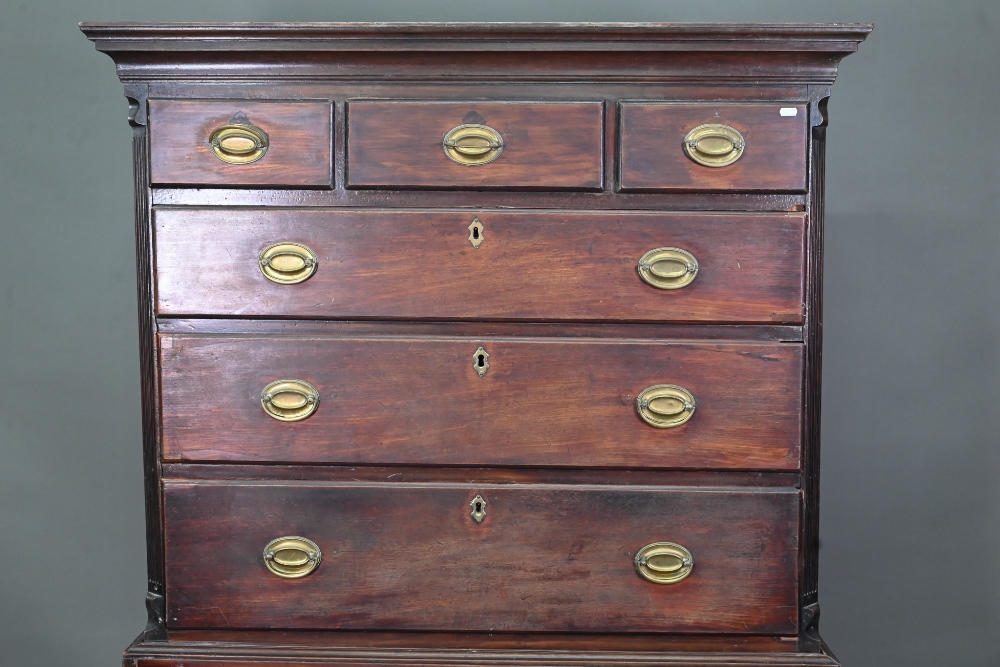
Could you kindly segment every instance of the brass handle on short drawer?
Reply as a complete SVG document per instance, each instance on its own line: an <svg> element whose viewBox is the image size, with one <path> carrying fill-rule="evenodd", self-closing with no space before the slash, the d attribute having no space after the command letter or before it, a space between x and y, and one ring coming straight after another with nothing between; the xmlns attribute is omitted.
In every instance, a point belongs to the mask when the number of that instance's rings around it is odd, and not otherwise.
<svg viewBox="0 0 1000 667"><path fill-rule="evenodd" d="M262 158L267 152L269 145L269 138L266 132L260 128L253 125L245 114L239 112L230 119L229 123L215 129L209 137L209 148L215 156L226 163L239 165L252 163Z"/></svg>
<svg viewBox="0 0 1000 667"><path fill-rule="evenodd" d="M676 583L688 577L693 569L694 565L694 559L690 551L681 545L669 542L656 542L645 546L637 553L634 559L634 564L637 571L642 577L652 582L660 584L669 584Z"/></svg>
<svg viewBox="0 0 1000 667"><path fill-rule="evenodd" d="M490 163L498 158L503 151L504 143L502 136L498 131L486 125L468 124L455 127L444 136L442 146L445 153L452 161L467 166L478 166Z"/></svg>
<svg viewBox="0 0 1000 667"><path fill-rule="evenodd" d="M678 289L686 286L693 282L698 273L699 267L697 260L691 253L683 249L674 247L661 247L646 252L640 259L637 266L639 275L643 281L657 288L667 290Z"/></svg>
<svg viewBox="0 0 1000 667"><path fill-rule="evenodd" d="M271 417L280 421L291 422L303 420L313 414L318 407L320 400L319 393L315 387L306 381L290 379L292 380L280 380L269 383L263 390L261 394L261 404L266 413Z"/></svg>
<svg viewBox="0 0 1000 667"><path fill-rule="evenodd" d="M696 400L692 393L678 385L666 384L652 386L639 393L636 400L636 405L639 415L646 423L658 428L670 428L679 426L687 422L693 415L696 409Z"/></svg>
<svg viewBox="0 0 1000 667"><path fill-rule="evenodd" d="M267 568L274 574L283 578L298 578L306 576L313 571L320 565L322 558L322 551L316 543L306 538L297 536L287 536L277 538L268 543L263 552L264 562Z"/></svg>
<svg viewBox="0 0 1000 667"><path fill-rule="evenodd" d="M318 258L312 249L302 244L290 242L281 242L270 245L262 251L258 258L260 270L267 279L280 284L295 284L303 282L314 274L318 266Z"/></svg>
<svg viewBox="0 0 1000 667"><path fill-rule="evenodd" d="M743 154L745 147L745 141L743 135L733 127L721 124L705 124L694 128L688 132L683 141L684 150L688 157L697 163L709 167L724 167L736 162Z"/></svg>

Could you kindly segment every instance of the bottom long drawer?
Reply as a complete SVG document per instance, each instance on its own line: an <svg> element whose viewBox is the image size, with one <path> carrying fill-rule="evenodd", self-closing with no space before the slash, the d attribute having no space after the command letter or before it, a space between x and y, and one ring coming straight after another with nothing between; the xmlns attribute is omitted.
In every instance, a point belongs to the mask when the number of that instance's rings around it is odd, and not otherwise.
<svg viewBox="0 0 1000 667"><path fill-rule="evenodd" d="M274 482L199 482L167 480L164 484L168 625L177 628L260 628L518 631L795 633L796 629L799 496L795 489L746 489L553 485L489 485Z"/></svg>

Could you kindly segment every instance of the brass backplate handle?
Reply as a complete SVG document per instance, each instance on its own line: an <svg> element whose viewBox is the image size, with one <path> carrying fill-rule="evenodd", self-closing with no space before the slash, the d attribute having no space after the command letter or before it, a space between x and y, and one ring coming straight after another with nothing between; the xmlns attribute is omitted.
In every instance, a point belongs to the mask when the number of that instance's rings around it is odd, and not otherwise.
<svg viewBox="0 0 1000 667"><path fill-rule="evenodd" d="M650 425L659 428L671 428L679 426L687 422L694 415L696 408L696 400L692 393L680 386L669 384L653 385L639 393L636 400L636 408L641 419Z"/></svg>
<svg viewBox="0 0 1000 667"><path fill-rule="evenodd" d="M696 278L699 268L698 262L694 255L684 249L675 247L663 247L653 249L645 253L638 261L637 268L640 278L649 285L660 289L669 290L680 289L692 283Z"/></svg>
<svg viewBox="0 0 1000 667"><path fill-rule="evenodd" d="M724 167L734 163L743 155L745 148L745 141L743 135L736 129L728 125L718 124L706 124L695 127L688 132L683 141L683 148L687 156L695 162L708 167Z"/></svg>
<svg viewBox="0 0 1000 667"><path fill-rule="evenodd" d="M292 422L304 420L315 412L318 407L320 400L319 391L311 384L303 380L288 379L271 382L261 392L261 404L265 412L271 417L279 421Z"/></svg>
<svg viewBox="0 0 1000 667"><path fill-rule="evenodd" d="M649 581L659 584L669 584L676 583L688 577L692 572L694 565L694 558L690 551L679 544L668 542L656 542L645 546L637 553L634 559L634 565L640 576Z"/></svg>
<svg viewBox="0 0 1000 667"><path fill-rule="evenodd" d="M298 536L285 536L274 539L265 546L263 553L264 562L269 571L280 577L289 579L303 577L311 573L321 564L322 554L320 547L314 541Z"/></svg>
<svg viewBox="0 0 1000 667"><path fill-rule="evenodd" d="M269 145L269 138L266 132L260 128L252 124L245 114L239 112L225 125L218 127L210 134L208 142L211 152L219 159L226 163L238 165L249 164L260 160L267 152Z"/></svg>
<svg viewBox="0 0 1000 667"><path fill-rule="evenodd" d="M479 166L487 164L499 158L504 148L504 140L498 131L486 125L473 124L459 125L446 133L442 142L442 147L448 158L457 163L466 166Z"/></svg>
<svg viewBox="0 0 1000 667"><path fill-rule="evenodd" d="M258 257L258 264L263 275L270 281L281 284L295 284L303 282L311 277L316 271L318 267L318 259L316 253L306 245L287 241L272 244L265 248Z"/></svg>

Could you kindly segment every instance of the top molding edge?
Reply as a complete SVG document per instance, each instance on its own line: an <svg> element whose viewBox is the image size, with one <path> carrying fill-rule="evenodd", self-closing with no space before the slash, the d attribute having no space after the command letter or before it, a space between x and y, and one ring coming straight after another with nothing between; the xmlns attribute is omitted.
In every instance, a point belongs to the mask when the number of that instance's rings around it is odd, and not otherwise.
<svg viewBox="0 0 1000 667"><path fill-rule="evenodd" d="M739 51L818 51L842 53L854 52L872 30L871 24L739 24L625 23L184 23L84 22L79 27L100 51L237 51L256 50L315 51L357 49L360 41L372 50L533 50L546 43L556 50L630 50L637 49Z"/></svg>

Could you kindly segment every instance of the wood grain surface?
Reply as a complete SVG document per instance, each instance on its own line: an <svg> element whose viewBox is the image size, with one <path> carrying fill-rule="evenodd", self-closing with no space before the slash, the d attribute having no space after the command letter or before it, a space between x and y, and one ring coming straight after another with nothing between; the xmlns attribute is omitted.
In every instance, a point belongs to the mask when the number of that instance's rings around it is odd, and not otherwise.
<svg viewBox="0 0 1000 667"><path fill-rule="evenodd" d="M256 209L159 209L155 211L158 314L173 317L183 315L423 319L429 318L657 321L661 322L800 323L803 311L804 216L800 214L692 214L460 211L446 212ZM700 268L694 283L678 290L660 290L641 281L636 264L646 251L663 246L684 248L695 256ZM320 257L317 272L303 284L283 285L268 281L258 267L258 256L269 244L288 240L307 245ZM473 218L484 227L478 249L469 240Z"/></svg>
<svg viewBox="0 0 1000 667"><path fill-rule="evenodd" d="M628 103L620 104L620 143L621 147L620 186L622 190L684 190L805 191L807 179L807 108L801 104L704 104ZM685 154L682 146L685 135L693 128L708 123L730 125L744 136L746 147L742 156L733 164L723 167L708 167L696 163ZM781 108L795 109L795 116L781 116Z"/></svg>
<svg viewBox="0 0 1000 667"><path fill-rule="evenodd" d="M770 635L724 635L641 633L613 634L534 632L517 633L449 632L419 633L400 631L371 632L344 630L308 630L168 629L159 646L180 652L211 642L233 648L258 644L279 644L293 651L353 653L358 658L377 657L382 649L408 649L412 654L427 656L430 651L439 652L436 657L467 651L489 651L491 658L519 662L557 657L550 651L555 651L583 662L604 660L605 665L612 652L623 660L622 651L637 651L639 660L650 657L642 654L676 651L701 653L784 654L797 652L799 648L794 636ZM599 651L597 656L586 651Z"/></svg>
<svg viewBox="0 0 1000 667"><path fill-rule="evenodd" d="M460 101L441 102L349 101L347 107L347 187L409 188L505 188L598 190L603 186L603 104L598 102L552 103ZM497 130L503 138L504 148L499 158L489 164L477 166L461 165L448 158L441 147L445 133L462 124L482 124Z"/></svg>
<svg viewBox="0 0 1000 667"><path fill-rule="evenodd" d="M212 461L483 465L613 466L696 469L700 468L796 470L800 462L802 345L774 343L682 343L582 340L498 339L243 337L161 336L162 453L165 461ZM690 390L698 401L695 415L683 426L665 429L650 427L636 415L636 394L656 384L676 384ZM312 383L322 398L316 413L303 421L286 424L269 417L260 406L260 391L271 381L292 378ZM489 353L489 371L481 378L472 365L479 345Z"/></svg>
<svg viewBox="0 0 1000 667"><path fill-rule="evenodd" d="M793 633L797 623L796 582L799 495L796 490L573 487L244 483L168 482L164 484L167 567L167 624L172 627L329 628L509 631L531 630L774 633ZM651 583L637 575L632 560L640 547L659 541L675 542L690 550L696 561L690 577L670 586ZM306 536L322 548L322 564L309 576L294 580L280 579L265 568L261 551L271 539L290 535ZM487 517L478 525L469 515L469 503L478 493L487 500Z"/></svg>
<svg viewBox="0 0 1000 667"><path fill-rule="evenodd" d="M333 149L332 104L327 101L272 102L239 100L157 100L148 101L151 155L151 183L161 185L258 185L306 187L329 187L332 182ZM241 165L228 164L213 155L209 148L208 138L215 129L227 124L237 112L243 112L253 124L268 133L269 147L266 154L257 162Z"/></svg>

